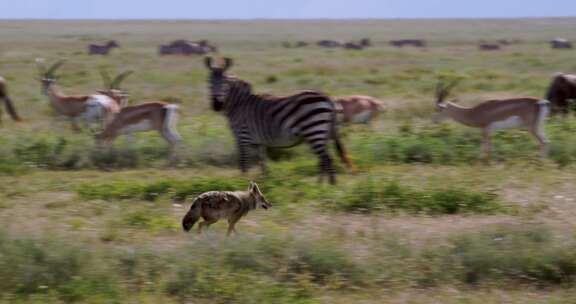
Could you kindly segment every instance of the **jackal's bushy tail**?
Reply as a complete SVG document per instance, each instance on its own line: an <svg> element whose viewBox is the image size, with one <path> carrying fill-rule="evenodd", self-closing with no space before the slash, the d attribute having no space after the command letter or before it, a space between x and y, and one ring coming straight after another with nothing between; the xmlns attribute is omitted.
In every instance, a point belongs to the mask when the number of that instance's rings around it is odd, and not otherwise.
<svg viewBox="0 0 576 304"><path fill-rule="evenodd" d="M183 229L188 232L200 218L201 216L201 203L200 203L197 198L193 203L190 209L183 219L182 222Z"/></svg>

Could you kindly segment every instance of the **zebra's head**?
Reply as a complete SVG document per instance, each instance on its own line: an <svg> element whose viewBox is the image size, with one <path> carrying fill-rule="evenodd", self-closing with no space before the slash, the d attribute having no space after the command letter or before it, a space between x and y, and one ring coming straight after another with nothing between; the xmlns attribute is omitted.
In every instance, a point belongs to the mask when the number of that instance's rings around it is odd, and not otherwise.
<svg viewBox="0 0 576 304"><path fill-rule="evenodd" d="M224 64L221 66L213 66L211 57L205 57L205 66L209 69L210 73L208 81L209 83L209 89L211 97L212 102L212 106L215 111L221 111L224 107L225 101L230 89L232 79L226 75L226 71L232 66L232 58L224 58Z"/></svg>

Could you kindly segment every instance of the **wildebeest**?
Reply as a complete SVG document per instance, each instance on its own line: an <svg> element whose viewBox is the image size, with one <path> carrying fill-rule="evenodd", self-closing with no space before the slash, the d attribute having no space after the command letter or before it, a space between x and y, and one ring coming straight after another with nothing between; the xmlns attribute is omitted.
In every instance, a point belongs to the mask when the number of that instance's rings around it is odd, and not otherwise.
<svg viewBox="0 0 576 304"><path fill-rule="evenodd" d="M339 119L343 123L368 123L377 116L378 113L383 111L384 109L382 102L375 98L370 96L356 95L337 97L334 100L336 105L336 109Z"/></svg>
<svg viewBox="0 0 576 304"><path fill-rule="evenodd" d="M209 43L207 40L193 41L189 41L180 39L182 40L176 40L166 45L159 45L159 54L162 55L203 55L212 52L216 52L217 48Z"/></svg>
<svg viewBox="0 0 576 304"><path fill-rule="evenodd" d="M486 51L492 51L501 50L502 48L500 44L492 43L480 43L478 46L479 50Z"/></svg>
<svg viewBox="0 0 576 304"><path fill-rule="evenodd" d="M390 44L395 47L402 47L406 46L419 47L426 47L426 43L424 40L416 39L404 39L400 40L394 40L390 41Z"/></svg>
<svg viewBox="0 0 576 304"><path fill-rule="evenodd" d="M189 210L182 220L182 226L185 231L189 231L201 217L205 220L198 225L198 233L202 232L203 227L207 227L221 219L227 219L229 224L228 227L227 236L236 231L235 228L236 223L249 212L259 207L267 209L273 206L267 201L256 183L251 182L247 191L226 192L220 191L212 191L203 193L195 198Z"/></svg>
<svg viewBox="0 0 576 304"><path fill-rule="evenodd" d="M305 47L309 45L309 43L305 41L298 41L294 43L293 44L289 42L284 42L283 45L286 48L298 48Z"/></svg>
<svg viewBox="0 0 576 304"><path fill-rule="evenodd" d="M20 117L17 113L14 105L11 99L8 94L7 88L6 81L3 77L0 76L0 101L3 101L5 105L7 111L11 118L15 121L21 121ZM0 109L0 124L2 118L1 107Z"/></svg>
<svg viewBox="0 0 576 304"><path fill-rule="evenodd" d="M317 42L317 45L322 47L331 48L341 47L345 44L343 41L331 40L321 40Z"/></svg>
<svg viewBox="0 0 576 304"><path fill-rule="evenodd" d="M573 47L573 46L572 42L568 41L567 39L561 38L557 38L550 41L551 47L554 49L572 49Z"/></svg>
<svg viewBox="0 0 576 304"><path fill-rule="evenodd" d="M370 39L368 38L363 38L359 41L360 45L361 45L365 47L369 47L372 46L372 43Z"/></svg>
<svg viewBox="0 0 576 304"><path fill-rule="evenodd" d="M346 42L343 46L343 48L347 49L360 50L364 49L366 47L360 43L352 42Z"/></svg>
<svg viewBox="0 0 576 304"><path fill-rule="evenodd" d="M91 55L108 55L111 49L120 47L119 46L119 44L114 40L110 40L104 45L90 44L88 47L88 54Z"/></svg>
<svg viewBox="0 0 576 304"><path fill-rule="evenodd" d="M576 75L566 74L558 73L560 74L555 75L551 83L547 92L546 98L551 102L552 106L552 112L557 113L568 114L571 102L571 101L576 100Z"/></svg>

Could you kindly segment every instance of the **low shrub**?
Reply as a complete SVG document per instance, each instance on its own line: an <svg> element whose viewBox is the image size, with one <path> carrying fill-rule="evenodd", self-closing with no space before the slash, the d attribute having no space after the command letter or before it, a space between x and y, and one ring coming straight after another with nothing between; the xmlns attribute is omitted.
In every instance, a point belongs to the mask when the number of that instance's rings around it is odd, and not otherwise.
<svg viewBox="0 0 576 304"><path fill-rule="evenodd" d="M454 188L427 190L416 190L400 185L396 182L382 181L376 181L369 177L358 182L346 192L343 198L336 203L331 205L338 210L357 212L372 212L380 210L393 211L403 211L411 213L444 214L471 213L492 213L501 212L506 209L497 199L496 194L488 192L476 192L462 189Z"/></svg>

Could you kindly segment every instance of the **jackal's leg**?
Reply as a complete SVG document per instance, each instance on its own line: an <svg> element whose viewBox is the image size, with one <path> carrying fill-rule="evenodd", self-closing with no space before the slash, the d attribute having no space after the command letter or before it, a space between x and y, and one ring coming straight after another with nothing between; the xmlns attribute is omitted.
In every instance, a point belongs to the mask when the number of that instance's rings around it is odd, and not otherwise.
<svg viewBox="0 0 576 304"><path fill-rule="evenodd" d="M228 227L227 236L230 236L232 232L237 233L237 232L235 228L236 223L238 222L240 218L236 217L234 217L228 220L229 224Z"/></svg>
<svg viewBox="0 0 576 304"><path fill-rule="evenodd" d="M210 220L204 220L203 222L199 223L198 230L198 234L201 234L203 228L205 225L207 229L211 224L212 224L218 221L213 219Z"/></svg>

